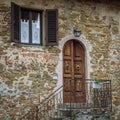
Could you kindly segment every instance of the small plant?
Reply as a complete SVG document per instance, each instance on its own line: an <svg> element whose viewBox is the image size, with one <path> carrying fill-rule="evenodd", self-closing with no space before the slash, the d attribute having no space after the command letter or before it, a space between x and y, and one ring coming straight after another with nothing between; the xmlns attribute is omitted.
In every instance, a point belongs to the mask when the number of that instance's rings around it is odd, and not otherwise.
<svg viewBox="0 0 120 120"><path fill-rule="evenodd" d="M98 120L96 119L101 117L99 116L92 116L91 120Z"/></svg>
<svg viewBox="0 0 120 120"><path fill-rule="evenodd" d="M72 120L76 120L77 117L75 112L72 112Z"/></svg>
<svg viewBox="0 0 120 120"><path fill-rule="evenodd" d="M95 120L94 115L91 119L91 120Z"/></svg>
<svg viewBox="0 0 120 120"><path fill-rule="evenodd" d="M93 88L98 88L98 89L102 87L101 81L99 79L95 79L93 82Z"/></svg>
<svg viewBox="0 0 120 120"><path fill-rule="evenodd" d="M99 84L100 82L100 80L99 79L95 79L94 83Z"/></svg>
<svg viewBox="0 0 120 120"><path fill-rule="evenodd" d="M110 115L108 114L104 116L101 116L105 118L105 120L110 120ZM95 119L100 118L100 116L92 116L91 120L97 120Z"/></svg>
<svg viewBox="0 0 120 120"><path fill-rule="evenodd" d="M5 120L11 120L9 114L5 114Z"/></svg>
<svg viewBox="0 0 120 120"><path fill-rule="evenodd" d="M109 120L111 119L109 118L111 118L109 114L104 116L106 117L105 118Z"/></svg>

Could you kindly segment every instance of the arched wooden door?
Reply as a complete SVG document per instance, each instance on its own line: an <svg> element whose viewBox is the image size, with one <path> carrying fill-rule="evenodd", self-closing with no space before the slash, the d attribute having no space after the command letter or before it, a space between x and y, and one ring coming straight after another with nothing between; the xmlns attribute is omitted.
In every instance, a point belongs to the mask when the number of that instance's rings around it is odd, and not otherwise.
<svg viewBox="0 0 120 120"><path fill-rule="evenodd" d="M67 44L64 45L63 52L63 86L64 84L63 91L63 99L64 103L79 103L84 102L86 101L85 88L85 51L82 45L76 40L71 40L65 43Z"/></svg>

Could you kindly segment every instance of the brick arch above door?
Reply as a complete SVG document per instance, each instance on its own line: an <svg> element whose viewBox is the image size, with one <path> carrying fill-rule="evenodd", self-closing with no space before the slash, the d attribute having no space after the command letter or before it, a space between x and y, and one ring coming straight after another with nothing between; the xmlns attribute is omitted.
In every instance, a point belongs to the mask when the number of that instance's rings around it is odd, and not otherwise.
<svg viewBox="0 0 120 120"><path fill-rule="evenodd" d="M86 71L85 75L87 75L84 77L89 79L90 77L90 73L92 72L91 63L90 65L91 56L90 58L90 53L92 49L92 47L89 41L89 40L86 39L84 35L82 35L79 37L75 37L72 35L68 35L70 36L67 36L61 39L61 41L59 43L59 48L61 51L59 55L59 57L58 64L56 68L56 72L58 75L58 77L57 88L63 84L63 65L62 67L63 63L63 57L62 53L64 46L66 42L73 39L79 41L80 43L81 44L82 44L85 50L85 71Z"/></svg>

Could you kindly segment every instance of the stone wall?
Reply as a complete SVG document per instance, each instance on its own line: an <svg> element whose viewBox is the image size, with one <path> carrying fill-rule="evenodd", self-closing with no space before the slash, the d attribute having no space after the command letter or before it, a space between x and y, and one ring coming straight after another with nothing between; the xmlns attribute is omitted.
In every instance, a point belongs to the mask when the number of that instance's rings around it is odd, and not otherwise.
<svg viewBox="0 0 120 120"><path fill-rule="evenodd" d="M59 14L59 28L58 35L59 43L67 36L72 35L72 28L75 27L82 31L82 36L84 36L87 42L89 42L92 47L91 51L89 54L91 58L90 64L86 64L93 70L89 73L91 78L98 78L111 79L112 83L113 105L112 120L119 120L120 116L120 7L116 5L100 3L88 2L73 0L28 0L20 0L22 1L14 0L1 0L0 5L0 119L4 119L8 114L12 120L17 119L17 116L21 114L28 109L33 105L38 103L54 90L57 85L57 78L62 81L62 80L58 78L62 78L61 72L59 75L58 65L61 60L59 57L62 52L58 45L53 47L47 46L35 46L23 45L11 43L10 26L11 21L10 16L10 2L12 1L22 6L32 8L43 9L54 8L58 8Z"/></svg>

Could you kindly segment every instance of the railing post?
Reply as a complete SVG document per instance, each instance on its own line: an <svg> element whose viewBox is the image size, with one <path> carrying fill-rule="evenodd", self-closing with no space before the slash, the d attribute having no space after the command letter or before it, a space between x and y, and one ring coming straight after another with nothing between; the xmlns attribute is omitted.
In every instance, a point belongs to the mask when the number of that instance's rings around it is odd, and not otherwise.
<svg viewBox="0 0 120 120"><path fill-rule="evenodd" d="M36 106L36 120L38 120L38 106Z"/></svg>
<svg viewBox="0 0 120 120"><path fill-rule="evenodd" d="M71 98L72 96L71 97L72 92L71 89L72 91L71 87L72 85L71 81L72 83L72 79L70 79L70 114L71 120L72 120L72 116L71 103Z"/></svg>
<svg viewBox="0 0 120 120"><path fill-rule="evenodd" d="M111 110L110 110L112 113L112 91L111 84L111 80L109 80L110 86L110 90L111 102Z"/></svg>

